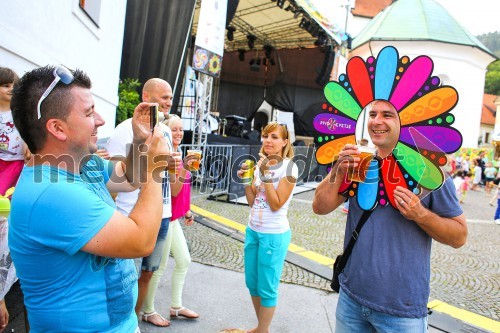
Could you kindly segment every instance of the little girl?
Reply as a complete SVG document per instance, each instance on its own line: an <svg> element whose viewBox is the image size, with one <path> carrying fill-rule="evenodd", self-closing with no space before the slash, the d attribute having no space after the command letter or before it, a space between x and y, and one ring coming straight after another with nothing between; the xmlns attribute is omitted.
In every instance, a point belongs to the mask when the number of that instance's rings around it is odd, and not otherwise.
<svg viewBox="0 0 500 333"><path fill-rule="evenodd" d="M494 183L495 177L497 173L497 168L493 167L492 162L486 162L486 167L484 171L485 177L485 189L486 193L491 193L494 186Z"/></svg>
<svg viewBox="0 0 500 333"><path fill-rule="evenodd" d="M0 67L0 195L4 195L8 189L15 186L19 177L24 164L25 156L28 154L27 147L24 143L18 131L14 125L10 104L12 96L13 86L17 82L18 78L17 74L9 68Z"/></svg>
<svg viewBox="0 0 500 333"><path fill-rule="evenodd" d="M457 198L459 198L460 203L463 203L468 190L470 179L470 174L469 174L464 171L458 171L456 176L453 181L454 181L455 186L456 190Z"/></svg>

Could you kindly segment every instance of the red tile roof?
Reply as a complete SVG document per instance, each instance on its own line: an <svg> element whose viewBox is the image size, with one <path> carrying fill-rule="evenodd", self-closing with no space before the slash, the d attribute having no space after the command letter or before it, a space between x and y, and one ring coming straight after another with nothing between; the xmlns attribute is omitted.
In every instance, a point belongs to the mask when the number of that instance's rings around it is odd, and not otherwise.
<svg viewBox="0 0 500 333"><path fill-rule="evenodd" d="M356 0L355 7L352 11L352 14L355 16L367 17L372 18L374 17L381 11L391 4L392 4L393 0Z"/></svg>
<svg viewBox="0 0 500 333"><path fill-rule="evenodd" d="M496 110L496 106L494 103L495 99L499 96L488 94L484 94L483 97L482 111L481 118L481 124L495 125Z"/></svg>

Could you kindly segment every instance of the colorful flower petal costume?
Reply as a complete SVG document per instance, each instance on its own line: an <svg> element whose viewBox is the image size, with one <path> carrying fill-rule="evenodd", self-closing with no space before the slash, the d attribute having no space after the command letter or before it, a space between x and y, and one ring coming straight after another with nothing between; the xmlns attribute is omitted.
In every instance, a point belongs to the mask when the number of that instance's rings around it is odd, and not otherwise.
<svg viewBox="0 0 500 333"><path fill-rule="evenodd" d="M440 167L448 163L445 155L457 151L462 143L462 134L451 126L455 119L450 112L458 102L458 93L452 86L440 86L440 79L436 76L432 76L433 62L427 55L419 56L412 61L406 56L399 58L398 52L392 45L382 49L376 58L371 56L365 61L359 57L352 57L347 64L346 73L341 75L338 82L329 82L324 89L324 94L330 105L326 103L322 106L323 111L314 118L313 124L319 134L315 141L319 146L315 156L319 164L328 165L335 161L339 153L346 144L356 144L355 136L357 119L365 107L376 99L390 102L399 114L400 122L400 135L392 154L385 158L372 160L364 183L344 181L339 192L351 196L357 196L358 204L365 210L371 210L378 204L396 206L393 195L396 185L409 189L418 195L424 190L437 190L444 182L444 174Z"/></svg>

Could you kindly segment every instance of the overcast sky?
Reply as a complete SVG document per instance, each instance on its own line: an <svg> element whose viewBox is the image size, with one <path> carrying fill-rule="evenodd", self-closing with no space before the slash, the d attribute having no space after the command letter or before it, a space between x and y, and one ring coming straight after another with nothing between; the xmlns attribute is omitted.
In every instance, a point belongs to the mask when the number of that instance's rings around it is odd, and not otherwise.
<svg viewBox="0 0 500 333"><path fill-rule="evenodd" d="M500 9L500 0L434 0L439 3L461 24L472 34L475 36L485 33L497 31L500 31L500 21L499 17Z"/></svg>

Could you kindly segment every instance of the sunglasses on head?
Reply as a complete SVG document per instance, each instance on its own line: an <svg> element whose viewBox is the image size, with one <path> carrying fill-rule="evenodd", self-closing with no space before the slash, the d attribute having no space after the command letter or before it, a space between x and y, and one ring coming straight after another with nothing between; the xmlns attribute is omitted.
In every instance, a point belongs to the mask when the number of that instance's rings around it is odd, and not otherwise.
<svg viewBox="0 0 500 333"><path fill-rule="evenodd" d="M41 117L41 105L42 103L52 91L59 81L67 85L71 84L74 80L74 76L73 75L67 68L61 66L57 66L53 71L54 79L47 89L46 90L42 95L39 101L38 100L37 111L38 119L42 118Z"/></svg>
<svg viewBox="0 0 500 333"><path fill-rule="evenodd" d="M282 126L286 127L284 128L287 129L287 124L285 122L275 121L271 121L273 122L269 122L269 124L276 124Z"/></svg>

